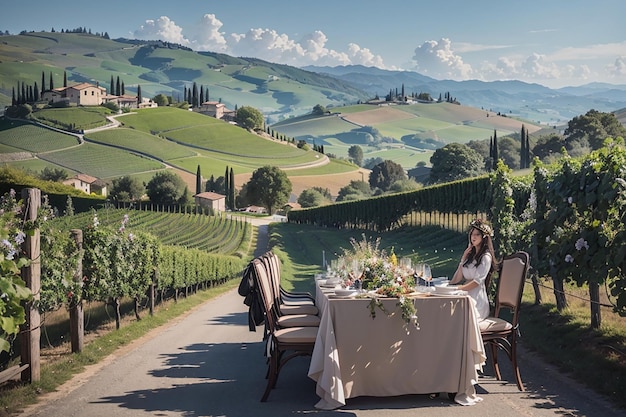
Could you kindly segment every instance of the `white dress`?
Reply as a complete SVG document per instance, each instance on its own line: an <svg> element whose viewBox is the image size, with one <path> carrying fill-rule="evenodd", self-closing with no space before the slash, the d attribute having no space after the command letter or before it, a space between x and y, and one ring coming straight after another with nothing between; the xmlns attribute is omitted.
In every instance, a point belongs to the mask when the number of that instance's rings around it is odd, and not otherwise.
<svg viewBox="0 0 626 417"><path fill-rule="evenodd" d="M486 278L491 267L492 259L491 254L485 253L481 259L481 263L477 266L474 261L468 266L463 266L462 271L464 279L468 280L472 280L479 284L478 286L468 291L468 293L475 301L478 318L479 321L483 320L489 315L490 309L489 301L487 295L485 285Z"/></svg>

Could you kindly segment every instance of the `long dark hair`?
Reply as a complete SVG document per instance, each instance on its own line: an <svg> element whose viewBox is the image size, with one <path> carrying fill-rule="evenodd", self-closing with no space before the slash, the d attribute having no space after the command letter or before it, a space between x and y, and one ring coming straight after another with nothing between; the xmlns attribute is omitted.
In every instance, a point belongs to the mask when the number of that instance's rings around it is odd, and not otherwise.
<svg viewBox="0 0 626 417"><path fill-rule="evenodd" d="M491 264L489 273L497 269L497 264L492 239L490 233L485 233L492 230L488 225L486 230L485 228L486 224L478 219L472 222L467 236L471 239L471 232L475 229L482 233L483 239L478 251L473 245L463 266L469 266L473 263L477 266L481 263L483 256L488 252L491 256Z"/></svg>

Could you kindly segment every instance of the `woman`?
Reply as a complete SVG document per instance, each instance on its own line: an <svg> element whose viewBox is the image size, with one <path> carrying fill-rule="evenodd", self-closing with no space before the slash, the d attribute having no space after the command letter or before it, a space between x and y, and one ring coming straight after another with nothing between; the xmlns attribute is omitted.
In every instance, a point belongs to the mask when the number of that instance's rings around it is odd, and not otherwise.
<svg viewBox="0 0 626 417"><path fill-rule="evenodd" d="M475 301L479 321L483 320L489 315L490 307L486 289L486 278L496 267L495 255L492 240L493 230L488 223L480 219L476 219L470 223L469 238L469 243L461 258L459 265L450 283L451 285L459 284L458 289L466 291Z"/></svg>

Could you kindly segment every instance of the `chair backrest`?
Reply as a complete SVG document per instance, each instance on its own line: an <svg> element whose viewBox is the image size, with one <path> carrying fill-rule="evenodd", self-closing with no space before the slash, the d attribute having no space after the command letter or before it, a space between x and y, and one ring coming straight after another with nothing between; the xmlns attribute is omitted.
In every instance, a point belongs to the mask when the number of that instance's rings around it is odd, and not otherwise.
<svg viewBox="0 0 626 417"><path fill-rule="evenodd" d="M512 325L517 325L519 307L520 307L523 290L524 285L529 267L529 263L530 259L528 253L521 251L503 258L500 267L495 304L495 310L494 315L498 317L502 308L509 308L513 313Z"/></svg>
<svg viewBox="0 0 626 417"><path fill-rule="evenodd" d="M276 325L274 311L274 296L271 287L270 279L265 266L261 258L256 258L251 261L257 286L264 306L266 317L266 322L269 329L272 333L276 329Z"/></svg>
<svg viewBox="0 0 626 417"><path fill-rule="evenodd" d="M280 304L280 278L279 273L276 268L275 255L271 252L267 252L259 257L265 266L271 287L270 286L274 298L274 302Z"/></svg>

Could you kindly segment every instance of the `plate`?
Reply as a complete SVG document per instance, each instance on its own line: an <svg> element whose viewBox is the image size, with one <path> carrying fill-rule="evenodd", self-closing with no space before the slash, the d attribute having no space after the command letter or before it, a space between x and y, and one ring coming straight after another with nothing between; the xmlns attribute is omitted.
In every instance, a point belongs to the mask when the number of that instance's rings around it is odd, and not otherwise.
<svg viewBox="0 0 626 417"><path fill-rule="evenodd" d="M335 295L338 296L343 297L347 297L356 296L358 293L359 292L353 289L335 289Z"/></svg>
<svg viewBox="0 0 626 417"><path fill-rule="evenodd" d="M454 285L442 284L440 285L436 285L435 288L435 292L440 293L451 293L459 291L458 286Z"/></svg>

